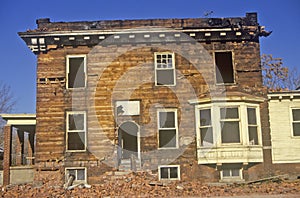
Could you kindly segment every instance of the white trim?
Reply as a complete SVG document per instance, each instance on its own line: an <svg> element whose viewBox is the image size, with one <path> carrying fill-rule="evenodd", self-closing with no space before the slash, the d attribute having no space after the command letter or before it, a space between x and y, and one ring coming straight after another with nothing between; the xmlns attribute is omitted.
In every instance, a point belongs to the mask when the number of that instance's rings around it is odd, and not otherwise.
<svg viewBox="0 0 300 198"><path fill-rule="evenodd" d="M199 105L195 105L195 114L196 132L197 148L206 148L200 145L201 136L200 135L200 110L207 109L211 109L211 122L213 134L213 140L214 142L213 147L220 147L237 146L239 145L244 146L255 147L262 146L261 122L260 115L260 109L258 104L253 104L245 102L226 102L222 103L214 103ZM238 108L239 115L239 119L228 119L232 121L234 120L239 122L240 143L222 143L221 125L220 108ZM258 145L249 145L249 136L247 116L247 107L256 109L257 129Z"/></svg>
<svg viewBox="0 0 300 198"><path fill-rule="evenodd" d="M86 115L86 111L67 111L66 114L66 152L85 152L87 147L87 129L86 125L87 125ZM84 149L82 150L69 150L68 147L68 133L77 133L79 132L84 132L85 141L84 144ZM84 129L82 130L76 130L70 131L68 130L69 122L69 115L73 115L71 114L83 114L84 116Z"/></svg>
<svg viewBox="0 0 300 198"><path fill-rule="evenodd" d="M85 54L79 54L75 55L67 55L66 58L66 88L69 89L79 89L86 88L87 84L87 55ZM69 67L69 59L72 58L82 58L80 57L84 58L84 78L85 76L84 82L85 80L84 85L84 87L73 88L69 88L68 85L68 83L69 79L68 81Z"/></svg>
<svg viewBox="0 0 300 198"><path fill-rule="evenodd" d="M293 118L293 110L300 110L300 107L290 107L290 121L291 133L291 137L296 139L300 138L300 135L296 136L298 135L294 135L294 129L293 124L295 123L299 123L300 125L300 120L294 121Z"/></svg>
<svg viewBox="0 0 300 198"><path fill-rule="evenodd" d="M181 180L180 167L180 165L159 165L158 168L158 176L160 181L163 180ZM173 168L171 167L176 167L177 169L177 173L178 177L176 178L170 178L170 173L168 173L168 178L166 179L162 179L161 176L161 168Z"/></svg>
<svg viewBox="0 0 300 198"><path fill-rule="evenodd" d="M175 149L179 148L179 144L178 129L178 120L177 109L171 108L168 108L164 109L157 109L157 135L158 145L158 149ZM176 133L176 146L174 147L159 147L159 136L160 130L173 130L175 129ZM160 128L160 118L159 113L161 112L174 112L174 114L175 128L165 128Z"/></svg>
<svg viewBox="0 0 300 198"><path fill-rule="evenodd" d="M65 167L65 180L67 180L67 174L68 170L76 170L76 174L74 182L76 184L84 183L87 184L87 168L85 167ZM79 180L75 179L77 178L77 170L84 170L84 174L85 180Z"/></svg>
<svg viewBox="0 0 300 198"><path fill-rule="evenodd" d="M154 57L155 73L155 86L176 86L176 68L175 57L175 53L173 52L154 52ZM173 75L174 79L173 80L173 84L171 84L161 85L157 84L157 71L158 71L162 70L160 71L167 70L173 70ZM157 68L157 56L159 55L171 55L172 57L172 68Z"/></svg>

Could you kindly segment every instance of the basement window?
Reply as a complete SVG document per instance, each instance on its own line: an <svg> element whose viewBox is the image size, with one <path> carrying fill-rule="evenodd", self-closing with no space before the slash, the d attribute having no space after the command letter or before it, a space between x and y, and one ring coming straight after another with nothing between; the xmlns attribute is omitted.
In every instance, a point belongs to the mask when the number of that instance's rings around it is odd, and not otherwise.
<svg viewBox="0 0 300 198"><path fill-rule="evenodd" d="M295 136L300 137L300 109L292 109L292 117L293 121L292 119L293 132L293 136Z"/></svg>
<svg viewBox="0 0 300 198"><path fill-rule="evenodd" d="M73 152L80 151L85 151L86 149L86 116L85 112L78 111L78 112L73 111L71 112L67 112L66 126L67 128L67 136L66 141L67 139L66 147L67 145L67 151Z"/></svg>
<svg viewBox="0 0 300 198"><path fill-rule="evenodd" d="M248 107L247 110L248 129L249 143L251 145L257 145L259 144L258 139L258 127L256 115L256 108Z"/></svg>
<svg viewBox="0 0 300 198"><path fill-rule="evenodd" d="M176 84L175 79L175 62L174 53L155 53L155 83L157 86L161 86L165 85L169 86L173 86Z"/></svg>
<svg viewBox="0 0 300 198"><path fill-rule="evenodd" d="M67 56L67 84L66 82L67 88L82 88L86 86L86 56L84 55L74 55L70 56Z"/></svg>
<svg viewBox="0 0 300 198"><path fill-rule="evenodd" d="M220 108L221 126L221 137L222 143L240 143L240 129L239 125L240 125L239 111L238 107L227 107L225 108Z"/></svg>
<svg viewBox="0 0 300 198"><path fill-rule="evenodd" d="M234 83L234 74L232 56L232 52L215 52L216 76L216 78L217 84L221 84Z"/></svg>
<svg viewBox="0 0 300 198"><path fill-rule="evenodd" d="M87 183L86 178L87 178L86 173L86 168L75 168L71 167L73 168L66 168L65 171L65 179L66 183L67 183L70 177L74 177L74 180L72 185L80 184L83 183Z"/></svg>
<svg viewBox="0 0 300 198"><path fill-rule="evenodd" d="M200 145L205 147L206 146L212 146L213 144L213 132L212 128L211 113L211 109L202 109L199 111L200 115Z"/></svg>
<svg viewBox="0 0 300 198"><path fill-rule="evenodd" d="M221 181L239 181L243 180L242 169L242 165L240 164L223 164L220 173Z"/></svg>
<svg viewBox="0 0 300 198"><path fill-rule="evenodd" d="M158 132L159 148L177 148L178 143L177 130L178 132L177 123L177 110L162 110L158 111Z"/></svg>
<svg viewBox="0 0 300 198"><path fill-rule="evenodd" d="M159 166L159 180L180 180L180 166L178 165L168 165L164 166Z"/></svg>

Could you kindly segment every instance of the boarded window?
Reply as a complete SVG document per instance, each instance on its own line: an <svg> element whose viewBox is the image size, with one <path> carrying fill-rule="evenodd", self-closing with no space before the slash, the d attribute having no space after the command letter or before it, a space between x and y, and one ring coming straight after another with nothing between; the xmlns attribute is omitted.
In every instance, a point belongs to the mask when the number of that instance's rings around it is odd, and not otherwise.
<svg viewBox="0 0 300 198"><path fill-rule="evenodd" d="M221 135L222 143L240 143L240 130L239 126L240 122L238 108L236 107L234 108L220 108L221 122Z"/></svg>
<svg viewBox="0 0 300 198"><path fill-rule="evenodd" d="M85 72L86 68L85 63L85 57L66 57L68 58L67 65L67 74L68 84L67 82L68 88L78 88L85 87L86 82L85 81Z"/></svg>
<svg viewBox="0 0 300 198"><path fill-rule="evenodd" d="M159 139L159 148L176 148L177 146L177 116L176 111L172 111L164 112L166 111L162 111L158 112L158 127L159 135L158 133Z"/></svg>
<svg viewBox="0 0 300 198"><path fill-rule="evenodd" d="M161 166L159 169L160 175L159 173L160 177L160 180L171 180L173 179L178 180L180 178L179 175L179 166L174 166L175 165L171 166Z"/></svg>
<svg viewBox="0 0 300 198"><path fill-rule="evenodd" d="M175 85L175 67L174 54L172 53L155 53L155 65L156 85Z"/></svg>
<svg viewBox="0 0 300 198"><path fill-rule="evenodd" d="M202 109L204 110L200 110L200 145L203 146L212 146L213 144L213 133L211 121L211 110L209 109Z"/></svg>
<svg viewBox="0 0 300 198"><path fill-rule="evenodd" d="M259 144L258 139L258 127L256 113L256 108L247 108L248 127L249 144L252 145L257 145Z"/></svg>
<svg viewBox="0 0 300 198"><path fill-rule="evenodd" d="M234 74L232 58L232 52L215 52L216 73L216 79L217 83L234 83Z"/></svg>
<svg viewBox="0 0 300 198"><path fill-rule="evenodd" d="M293 125L293 136L300 136L300 109L292 109Z"/></svg>
<svg viewBox="0 0 300 198"><path fill-rule="evenodd" d="M67 150L70 151L78 151L85 150L86 146L86 128L85 124L86 124L85 116L85 112L67 112L67 138Z"/></svg>

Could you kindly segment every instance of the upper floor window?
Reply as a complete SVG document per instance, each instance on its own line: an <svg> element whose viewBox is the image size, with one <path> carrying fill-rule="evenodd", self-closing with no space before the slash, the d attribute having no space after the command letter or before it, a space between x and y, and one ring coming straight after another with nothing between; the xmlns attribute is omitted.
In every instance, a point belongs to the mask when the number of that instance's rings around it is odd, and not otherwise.
<svg viewBox="0 0 300 198"><path fill-rule="evenodd" d="M70 111L72 112L67 112L66 124L67 132L67 136L66 141L67 151L85 151L86 149L86 116L85 112L79 111Z"/></svg>
<svg viewBox="0 0 300 198"><path fill-rule="evenodd" d="M300 109L292 109L292 117L293 121L292 119L293 131L293 136L300 136Z"/></svg>
<svg viewBox="0 0 300 198"><path fill-rule="evenodd" d="M155 53L155 84L158 85L163 85L172 86L176 84L175 75L175 62L174 53L166 53L168 52L162 53L157 53L159 52Z"/></svg>
<svg viewBox="0 0 300 198"><path fill-rule="evenodd" d="M158 113L158 134L159 148L177 148L178 142L178 136L177 131L178 133L177 120L177 111L175 110L159 110Z"/></svg>
<svg viewBox="0 0 300 198"><path fill-rule="evenodd" d="M220 108L220 112L221 120L220 118L221 126L221 135L222 143L240 143L240 129L239 124L240 126L239 109L236 107L228 107L224 108Z"/></svg>
<svg viewBox="0 0 300 198"><path fill-rule="evenodd" d="M86 86L86 56L84 55L68 55L67 58L67 88L81 88Z"/></svg>
<svg viewBox="0 0 300 198"><path fill-rule="evenodd" d="M234 72L232 56L232 52L231 51L227 51L225 52L215 52L216 78L217 85L218 84L234 83Z"/></svg>

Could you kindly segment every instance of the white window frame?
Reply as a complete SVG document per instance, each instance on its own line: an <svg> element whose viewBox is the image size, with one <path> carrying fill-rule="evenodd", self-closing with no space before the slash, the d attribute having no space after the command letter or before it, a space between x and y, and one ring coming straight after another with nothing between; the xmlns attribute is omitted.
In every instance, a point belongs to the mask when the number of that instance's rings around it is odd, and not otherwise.
<svg viewBox="0 0 300 198"><path fill-rule="evenodd" d="M154 55L155 72L155 85L158 86L176 86L176 69L175 64L176 66L175 61L175 53L173 52L155 52ZM160 70L173 70L173 75L174 77L173 82L175 83L166 85L161 85L157 83L157 71L159 71ZM172 68L158 68L157 63L157 56L159 55L172 55Z"/></svg>
<svg viewBox="0 0 300 198"><path fill-rule="evenodd" d="M230 172L231 176L226 176L222 175L225 173L223 172L225 169L222 169L220 172L220 180L225 182L228 181L228 182L233 181L243 181L243 168L239 168L239 176L232 176L232 170L234 169L228 169L226 170L230 170Z"/></svg>
<svg viewBox="0 0 300 198"><path fill-rule="evenodd" d="M158 171L159 181L164 180L179 180L181 179L180 172L180 165L159 165L158 167ZM161 168L172 168L175 167L177 168L177 173L178 177L176 178L170 178L170 171L168 171L168 178L161 178Z"/></svg>
<svg viewBox="0 0 300 198"><path fill-rule="evenodd" d="M221 142L223 145L232 144L241 144L242 142L242 134L241 129L242 131L241 124L241 113L240 106L238 105L228 105L224 106L220 106L219 108L219 111L220 113L222 108L228 109L226 108L237 108L238 112L238 116L240 117L236 118L230 118L232 119L228 118L222 119L221 116L221 112L220 115L220 120L219 118L220 127L221 131L220 129ZM240 139L239 142L235 142L223 143L222 140L222 125L221 123L224 122L238 122L239 124L239 135Z"/></svg>
<svg viewBox="0 0 300 198"><path fill-rule="evenodd" d="M300 107L291 107L290 110L291 108L290 113L291 120L290 118L291 122L291 133L292 131L291 136L294 138L300 138L300 134L299 137L297 134L295 137L294 133L294 129L293 124L296 123L300 123L300 121L294 121L293 118L293 110L300 110Z"/></svg>
<svg viewBox="0 0 300 198"><path fill-rule="evenodd" d="M74 170L76 171L75 180L74 179L73 184L80 184L82 183L87 184L87 168L85 167L66 167L65 170L65 181L67 182L69 177L68 172L70 170ZM85 179L83 180L77 180L77 170L84 170L84 175Z"/></svg>
<svg viewBox="0 0 300 198"><path fill-rule="evenodd" d="M158 138L158 149L177 149L178 147L178 120L177 109L158 109L157 112L157 120L158 136L157 134ZM175 129L176 131L176 146L174 147L159 147L159 136L161 129L162 131L165 130L173 130ZM174 112L175 120L175 127L173 128L160 128L160 118L159 113L161 112Z"/></svg>
<svg viewBox="0 0 300 198"><path fill-rule="evenodd" d="M231 85L236 84L236 69L234 61L235 60L234 55L234 51L232 50L215 50L213 53L214 68L215 70L214 74L215 78L214 77L216 84L217 85ZM221 53L223 52L231 52L232 59L233 75L233 82L229 83L223 83L217 82L217 70L216 57L215 53Z"/></svg>
<svg viewBox="0 0 300 198"><path fill-rule="evenodd" d="M204 104L200 104L195 106L195 116L197 143L197 148L206 148L200 145L201 134L200 133L200 110L207 109L211 109L211 120L213 135L213 139L214 143L211 147L224 147L238 145L254 147L262 147L262 138L261 127L260 112L259 104L255 104L244 102L228 102L224 103L220 102L214 102L216 103ZM221 120L220 109L223 108L231 108L231 107L235 108L236 106L239 110L239 123L240 143L222 143L221 130ZM256 108L257 129L258 141L258 145L251 145L249 141L248 121L247 118L247 108Z"/></svg>
<svg viewBox="0 0 300 198"><path fill-rule="evenodd" d="M66 151L69 152L85 152L87 147L87 126L86 128L87 123L86 116L86 112L84 111L67 111L66 114ZM69 150L68 147L68 134L71 133L78 133L80 132L84 132L85 141L84 144L84 149L82 150ZM71 114L83 114L84 116L84 129L82 130L73 130L69 131L68 126L69 128L69 115L73 115Z"/></svg>
<svg viewBox="0 0 300 198"><path fill-rule="evenodd" d="M199 108L197 113L199 114L199 122L198 120L199 126L198 125L199 129L199 136L198 143L199 143L201 147L205 147L207 146L200 144L204 141L201 138L201 129L210 128L211 128L213 138L213 142L211 146L213 146L215 142L214 134L213 121L212 114L213 114L212 112L213 110L210 106L208 107ZM210 110L211 123L210 125L206 125L202 126L201 123L201 118L200 111L202 111L203 110Z"/></svg>
<svg viewBox="0 0 300 198"><path fill-rule="evenodd" d="M250 124L248 122L248 118L247 120L248 140L248 144L251 146L257 146L262 144L261 136L260 133L261 135L260 114L260 110L258 106L248 105L246 105L246 112L248 117L248 108L252 108L255 109L256 117L256 125ZM258 144L251 144L250 140L249 139L249 127L256 127L257 131L258 140Z"/></svg>
<svg viewBox="0 0 300 198"><path fill-rule="evenodd" d="M86 62L87 56L84 54L80 54L76 55L67 55L66 58L66 88L68 89L81 89L86 88L87 82L87 66ZM71 87L69 88L69 76L68 78L70 69L69 60L71 58L84 58L84 86L82 87Z"/></svg>

